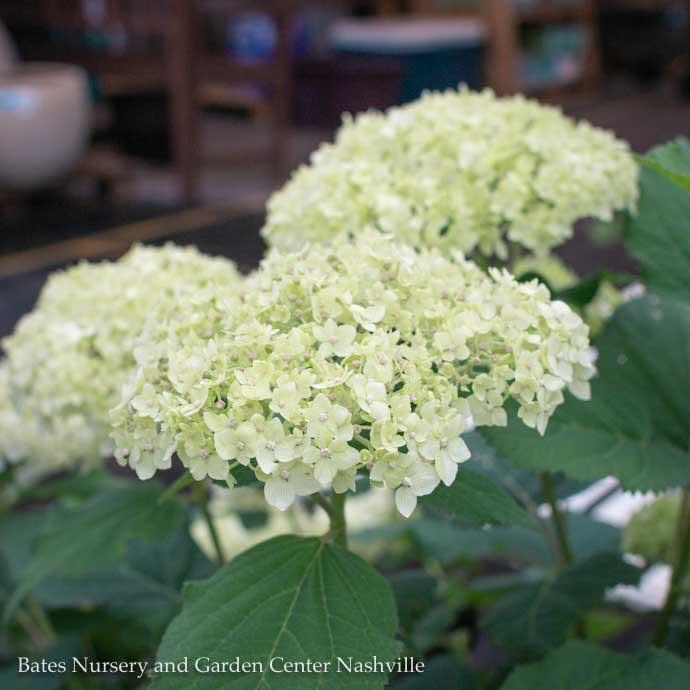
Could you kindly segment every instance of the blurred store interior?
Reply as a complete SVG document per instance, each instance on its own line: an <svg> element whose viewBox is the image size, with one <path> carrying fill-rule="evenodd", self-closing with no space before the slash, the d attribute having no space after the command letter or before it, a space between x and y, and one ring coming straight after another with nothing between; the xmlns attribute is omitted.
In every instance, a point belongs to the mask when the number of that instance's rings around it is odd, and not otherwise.
<svg viewBox="0 0 690 690"><path fill-rule="evenodd" d="M30 307L47 271L83 258L118 256L135 240L192 242L207 251L229 255L246 268L254 266L264 250L258 232L266 199L321 142L332 137L343 113L385 108L414 99L425 89L444 89L462 82L473 88L489 86L501 94L523 93L562 106L567 113L613 130L639 151L690 131L690 3L681 0L347 0L317 2L281 0L0 0L0 318L2 335L10 331L18 315Z"/></svg>

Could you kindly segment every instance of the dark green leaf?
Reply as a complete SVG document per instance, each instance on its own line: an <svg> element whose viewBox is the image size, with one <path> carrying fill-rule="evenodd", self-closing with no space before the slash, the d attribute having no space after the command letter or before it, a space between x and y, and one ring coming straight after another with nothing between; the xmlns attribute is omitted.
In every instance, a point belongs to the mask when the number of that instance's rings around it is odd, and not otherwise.
<svg viewBox="0 0 690 690"><path fill-rule="evenodd" d="M558 646L565 641L568 631L582 613L599 602L607 589L618 584L635 584L641 575L640 570L622 561L620 556L615 554L599 554L566 569L554 579L520 589L503 598L487 618L486 625L487 629L496 642L504 648L530 654L538 654Z"/></svg>
<svg viewBox="0 0 690 690"><path fill-rule="evenodd" d="M690 301L690 190L683 188L661 173L648 167L642 167L640 177L640 196L637 215L630 217L625 229L625 242L629 252L641 262L643 280L651 290L686 302Z"/></svg>
<svg viewBox="0 0 690 690"><path fill-rule="evenodd" d="M690 141L686 139L678 139L650 150L645 156L639 159L642 164L659 172L690 192Z"/></svg>
<svg viewBox="0 0 690 690"><path fill-rule="evenodd" d="M538 475L530 470L517 467L505 458L497 454L496 449L489 445L480 432L476 430L464 435L467 444L472 454L470 459L463 465L463 469L469 469L485 476L502 486L506 491L520 500L523 504L538 503L542 500L542 484ZM553 477L557 496L562 499L586 489L589 483L576 481L557 472Z"/></svg>
<svg viewBox="0 0 690 690"><path fill-rule="evenodd" d="M53 511L37 510L6 513L0 517L0 552L6 561L9 574L14 582L18 582L22 575L27 563L31 557L33 543L44 527L47 518Z"/></svg>
<svg viewBox="0 0 690 690"><path fill-rule="evenodd" d="M391 574L388 578L393 590L397 606L400 628L405 632L410 632L416 621L434 606L437 600L438 580L423 569L410 569Z"/></svg>
<svg viewBox="0 0 690 690"><path fill-rule="evenodd" d="M126 486L99 494L76 508L58 510L49 520L36 540L33 554L21 575L20 583L6 608L5 619L10 617L23 597L48 577L75 577L85 573L101 571L124 558L130 541L134 539L156 540L180 529L185 520L185 512L181 504L175 501L159 504L160 487L154 482L145 483L133 482Z"/></svg>
<svg viewBox="0 0 690 690"><path fill-rule="evenodd" d="M475 559L491 554L495 551L493 540L493 534L494 530L463 527L447 520L427 518L413 520L409 526L413 541L425 558L437 561L443 565L447 565L462 559Z"/></svg>
<svg viewBox="0 0 690 690"><path fill-rule="evenodd" d="M101 470L94 470L87 473L76 473L47 479L24 490L19 497L23 501L45 501L58 500L63 503L77 503L89 498L98 492L126 486L128 481Z"/></svg>
<svg viewBox="0 0 690 690"><path fill-rule="evenodd" d="M452 626L455 621L460 606L452 606L445 600L430 609L416 621L408 640L416 655L423 656L430 650L438 645L442 637Z"/></svg>
<svg viewBox="0 0 690 690"><path fill-rule="evenodd" d="M47 663L64 664L65 672L59 670L54 673L49 672L41 673L33 672L19 673L16 659L10 666L0 667L0 688L11 690L57 690L63 687L70 670L72 658L80 653L80 643L78 639L70 636L60 640L53 646L35 656L29 656L30 660L40 664L42 659Z"/></svg>
<svg viewBox="0 0 690 690"><path fill-rule="evenodd" d="M565 513L570 544L576 559L584 559L601 552L619 552L621 545L621 533L620 529L609 524L600 522L586 515L575 513Z"/></svg>
<svg viewBox="0 0 690 690"><path fill-rule="evenodd" d="M126 559L107 570L96 572L77 578L48 579L35 589L35 598L48 608L88 608L97 607L120 619L137 619L146 627L162 634L165 627L180 608L182 601L182 585L189 581L209 577L215 568L194 543L185 524L177 533L153 543L137 540L130 542Z"/></svg>
<svg viewBox="0 0 690 690"><path fill-rule="evenodd" d="M502 556L524 562L547 566L554 565L553 555L541 531L519 525L511 526L497 526L489 528L465 528L452 521L429 518L413 520L409 526L413 541L423 558L432 559L446 566L462 559L475 559L490 556ZM604 551L617 551L620 547L620 529L597 521L585 515L567 512L566 519L571 546L577 560L583 559Z"/></svg>
<svg viewBox="0 0 690 690"><path fill-rule="evenodd" d="M577 309L581 309L588 305L596 296L602 284L609 283L614 286L618 287L622 287L631 282L635 278L631 275L627 274L615 273L608 271L601 271L593 275L585 278L571 287L558 291L553 294L554 299L561 299Z"/></svg>
<svg viewBox="0 0 690 690"><path fill-rule="evenodd" d="M500 690L662 690L687 690L690 686L690 665L668 653L657 649L650 649L637 654L620 654L585 642L571 641L539 662L517 668L511 674Z"/></svg>
<svg viewBox="0 0 690 690"><path fill-rule="evenodd" d="M461 666L449 655L433 657L426 665L424 672L404 678L392 686L392 690L480 690L480 686L474 674L468 669Z"/></svg>
<svg viewBox="0 0 690 690"><path fill-rule="evenodd" d="M454 483L450 486L441 485L431 494L420 499L423 505L447 513L470 523L489 524L532 524L532 520L528 513L518 504L514 498L494 482L482 475L462 467L461 468Z"/></svg>
<svg viewBox="0 0 690 690"><path fill-rule="evenodd" d="M599 373L592 383L592 400L585 402L569 398L553 417L543 439L510 413L507 428L484 428L481 432L502 455L518 466L538 471L560 471L576 479L591 481L611 475L616 476L625 488L633 490L660 490L686 484L690 479L690 407L687 403L687 392L690 388L690 306L651 296L624 304L619 308L597 342L599 353L597 364Z"/></svg>
<svg viewBox="0 0 690 690"><path fill-rule="evenodd" d="M184 609L172 622L163 639L158 655L159 661L179 661L185 658L209 657L211 661L227 661L235 658L262 663L264 670L253 673L199 674L163 674L152 683L152 690L233 690L268 689L313 690L320 688L375 690L383 687L387 679L385 673L363 674L336 673L336 656L370 661L374 654L383 662L397 658L399 646L394 639L397 623L393 595L385 579L357 556L321 540L285 536L272 539L242 554L207 581L186 587ZM268 659L279 657L292 660L332 661L331 673L302 673L280 674L269 670Z"/></svg>

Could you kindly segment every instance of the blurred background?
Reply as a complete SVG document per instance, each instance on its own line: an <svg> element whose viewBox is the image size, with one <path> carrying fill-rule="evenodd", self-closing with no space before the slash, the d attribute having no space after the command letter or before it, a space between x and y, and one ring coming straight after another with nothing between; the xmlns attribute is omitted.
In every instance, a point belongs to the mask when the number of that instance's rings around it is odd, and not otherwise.
<svg viewBox="0 0 690 690"><path fill-rule="evenodd" d="M690 131L690 2L679 0L347 0L324 2L290 0L0 0L0 336L10 332L17 318L32 305L48 271L79 259L118 256L134 241L196 243L202 250L229 256L247 269L256 265L264 250L258 234L265 200L320 143L332 137L343 112L385 108L417 98L424 89L443 89L463 82L474 88L489 86L501 94L524 93L558 105L570 114L615 131L639 151ZM564 248L576 270L586 274L600 267L629 268L609 246L585 250Z"/></svg>

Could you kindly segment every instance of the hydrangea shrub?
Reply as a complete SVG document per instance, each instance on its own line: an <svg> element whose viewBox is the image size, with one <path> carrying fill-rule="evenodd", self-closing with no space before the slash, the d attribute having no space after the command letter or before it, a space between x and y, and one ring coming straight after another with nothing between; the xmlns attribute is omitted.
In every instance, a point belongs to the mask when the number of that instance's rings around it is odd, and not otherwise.
<svg viewBox="0 0 690 690"><path fill-rule="evenodd" d="M333 143L323 144L312 156L311 163L298 169L289 182L270 199L263 235L271 247L294 250L306 242L320 242L341 235L363 235L373 230L391 234L414 246L435 246L448 253L454 249L507 259L509 245L540 255L545 254L571 236L574 222L587 216L610 220L614 211L634 208L637 196L637 166L626 143L585 122L574 122L556 109L519 96L499 99L489 90L474 92L463 89L441 93L427 93L418 101L380 113L373 111L346 118Z"/></svg>
<svg viewBox="0 0 690 690"><path fill-rule="evenodd" d="M203 255L194 249L168 245L161 248L136 246L117 262L83 263L52 275L44 287L34 310L21 319L12 335L3 341L5 359L0 366L0 455L12 461L29 458L32 471L55 469L77 463L92 464L112 454L109 413L119 400L122 386L130 377L135 364L135 353L145 329L151 330L179 317L178 301L184 293L193 296L193 300L204 300L207 293L223 287L231 290L239 285L240 277L231 261Z"/></svg>
<svg viewBox="0 0 690 690"><path fill-rule="evenodd" d="M543 433L566 388L580 398L589 398L589 380L593 372L586 324L564 303L551 300L547 289L537 281L518 283L507 271L491 270L488 275L457 253L448 259L435 250L415 250L381 235L319 245L294 253L272 252L245 287L243 300L220 319L214 307L204 336L192 328L185 338L161 336L169 351L163 356L156 338L140 347L137 379L114 414L116 457L146 479L168 465L175 452L197 480L208 476L233 483L232 467L250 467L263 484L267 502L284 510L298 497L329 489L339 493L354 491L357 471L368 470L372 482L395 490L398 510L409 517L419 496L430 494L439 483L453 484L459 465L471 455L461 436L467 428L506 423L505 401L515 399L521 421Z"/></svg>

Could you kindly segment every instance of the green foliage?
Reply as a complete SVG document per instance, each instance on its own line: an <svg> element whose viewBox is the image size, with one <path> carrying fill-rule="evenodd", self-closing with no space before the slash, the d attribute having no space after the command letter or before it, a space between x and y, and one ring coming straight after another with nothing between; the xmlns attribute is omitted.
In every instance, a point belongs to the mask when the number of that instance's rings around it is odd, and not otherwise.
<svg viewBox="0 0 690 690"><path fill-rule="evenodd" d="M640 576L640 570L623 562L619 555L602 553L570 566L553 580L548 579L539 584L522 588L506 596L491 612L486 622L487 629L496 642L504 648L527 654L538 654L558 646L564 642L569 630L577 621L583 612L597 604L607 589L618 584L635 584Z"/></svg>
<svg viewBox="0 0 690 690"><path fill-rule="evenodd" d="M563 514L572 563L564 568L554 550L552 521L539 517L544 495L538 472L551 472L556 498L569 496L602 477L615 474L624 488L657 491L690 483L690 409L687 403L690 372L690 143L681 140L651 151L641 162L639 215L626 221L625 238L631 253L639 259L648 295L618 308L595 343L599 354L590 402L569 398L553 417L543 438L516 418L513 404L507 428L489 427L463 435L472 453L450 486L442 486L419 499L422 509L411 521L398 520L351 536L352 545L386 542L383 575L327 538L277 537L248 550L218 570L193 542L185 500L202 496L185 490L193 479L179 480L164 493L157 483L131 483L100 471L51 479L13 496L32 508L0 515L0 605L7 623L0 640L0 686L20 690L62 690L66 687L130 690L137 682L130 678L62 678L45 675L18 676L11 658L31 645L41 657L57 659L86 654L103 659L152 659L171 663L190 660L190 674L153 674L149 690L381 690L390 679L393 690L496 690L542 690L689 690L690 665L659 648L625 656L591 644L628 631L636 613L604 604L605 591L619 584L636 585L642 571L622 560L620 530L581 514ZM566 267L552 259L523 262L520 271L537 272L561 290L553 295L587 314L595 301L602 322L623 296L609 293L629 277L603 272L577 283ZM673 554L678 500L666 496L639 514L626 532L625 546L653 561ZM338 659L393 661L404 651L426 661L425 672L391 679L388 673L336 673ZM212 662L261 662L265 669L256 673L198 674L192 661L201 656ZM667 648L688 655L688 610L674 604ZM331 672L280 674L268 668L269 658L331 662ZM246 530L270 524L269 512L246 507L235 513ZM254 472L240 466L232 471L239 484L257 483ZM473 671L463 664L471 649ZM358 468L372 467L367 453ZM388 486L400 488L403 474ZM590 641L567 640L577 633ZM532 663L509 670L521 659Z"/></svg>
<svg viewBox="0 0 690 690"><path fill-rule="evenodd" d="M641 170L639 207L637 215L630 217L625 230L626 246L642 265L644 282L653 291L687 302L690 298L690 190L690 147L687 142L679 142L651 152Z"/></svg>
<svg viewBox="0 0 690 690"><path fill-rule="evenodd" d="M497 450L518 466L538 471L560 471L576 479L591 481L610 475L615 475L626 489L659 490L686 484L690 479L690 408L687 404L687 392L690 388L690 306L650 296L626 304L617 311L597 342L599 357L597 364L599 373L592 383L592 401L583 402L570 398L553 417L543 438L525 427L512 414L507 428L486 428L481 432Z"/></svg>
<svg viewBox="0 0 690 690"><path fill-rule="evenodd" d="M483 475L461 468L455 482L449 486L441 485L432 493L419 499L422 505L453 515L461 519L472 523L509 524L531 524L531 518L509 494Z"/></svg>
<svg viewBox="0 0 690 690"><path fill-rule="evenodd" d="M523 469L497 453L496 449L488 443L479 431L475 430L466 435L466 442L471 451L472 455L462 469L469 469L485 476L501 486L509 493L514 496L524 505L540 501L542 496L542 486L539 476L529 469ZM557 496L563 498L579 492L588 487L588 483L576 481L561 474L555 473L553 477Z"/></svg>
<svg viewBox="0 0 690 690"><path fill-rule="evenodd" d="M130 542L126 556L122 561L107 569L76 578L50 579L37 587L35 598L48 608L98 608L119 619L140 621L148 628L160 634L182 604L181 588L187 581L204 579L210 576L214 569L212 564L203 554L189 536L188 528L185 523L177 532L154 543L138 540Z"/></svg>
<svg viewBox="0 0 690 690"><path fill-rule="evenodd" d="M452 521L429 518L422 518L409 523L409 531L413 541L422 557L447 565L463 560L470 560L484 557L499 556L523 563L549 567L555 565L553 554L541 531L519 525L480 528L464 527ZM604 551L618 551L620 544L620 530L610 525L599 522L585 515L571 513L566 516L571 547L577 559L583 559Z"/></svg>
<svg viewBox="0 0 690 690"><path fill-rule="evenodd" d="M392 686L392 690L450 690L479 690L480 686L474 674L466 668L462 666L449 655L443 655L432 658L427 664L424 672L404 679Z"/></svg>
<svg viewBox="0 0 690 690"><path fill-rule="evenodd" d="M58 690L63 687L65 675L58 673L26 673L18 674L17 663L14 659L12 664L4 667L0 665L0 687L9 690ZM48 663L65 663L70 669L72 657L80 653L80 644L78 638L69 635L39 654L27 656L38 661L44 660Z"/></svg>
<svg viewBox="0 0 690 690"><path fill-rule="evenodd" d="M131 483L125 486L102 492L75 508L59 510L52 514L36 538L32 555L22 572L20 582L5 609L5 620L9 619L24 596L49 577L73 577L100 571L124 558L130 540L141 539L152 542L180 529L185 520L185 512L181 504L173 500L162 504L157 501L161 489L154 483Z"/></svg>
<svg viewBox="0 0 690 690"><path fill-rule="evenodd" d="M651 649L633 655L616 653L609 650L579 641L571 641L539 662L517 668L502 686L501 690L624 690L687 690L689 686L690 665L661 650Z"/></svg>
<svg viewBox="0 0 690 690"><path fill-rule="evenodd" d="M396 659L399 649L394 637L397 625L393 595L386 581L366 563L352 554L322 540L285 536L272 539L242 554L207 581L190 585L185 589L185 602L181 614L171 623L160 646L158 660L178 661L186 657L208 656L213 661L224 661L239 656L242 660L267 662L270 657L335 661L337 656L368 660L376 654L382 662ZM259 688L313 690L320 687L372 690L384 687L386 675L337 673L317 674L312 673L276 674L265 665L263 673L212 675L164 675L153 681L152 690L175 689L245 690Z"/></svg>
<svg viewBox="0 0 690 690"><path fill-rule="evenodd" d="M438 583L435 577L422 569L410 569L391 574L388 578L394 593L398 614L400 630L404 633L411 632L416 620L428 612L437 602Z"/></svg>
<svg viewBox="0 0 690 690"><path fill-rule="evenodd" d="M651 149L645 156L638 161L646 167L653 169L667 177L690 192L690 139L677 139L666 144Z"/></svg>

